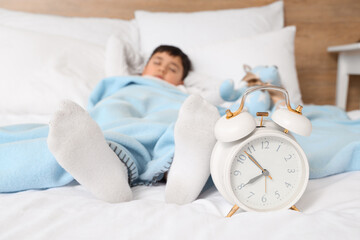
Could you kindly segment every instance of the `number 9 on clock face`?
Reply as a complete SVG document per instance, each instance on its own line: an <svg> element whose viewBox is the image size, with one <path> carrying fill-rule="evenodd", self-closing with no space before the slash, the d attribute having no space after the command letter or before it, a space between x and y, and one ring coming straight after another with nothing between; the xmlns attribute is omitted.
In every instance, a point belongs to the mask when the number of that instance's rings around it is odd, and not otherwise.
<svg viewBox="0 0 360 240"><path fill-rule="evenodd" d="M228 163L227 170L228 176L224 177L228 180L230 184L224 184L229 188L227 192L232 192L235 203L246 210L265 211L269 211L289 208L297 202L305 190L308 180L308 165L306 157L303 151L296 141L289 137L282 134L273 134L264 134L257 136L250 137L245 143L239 144L233 152L231 159Z"/></svg>

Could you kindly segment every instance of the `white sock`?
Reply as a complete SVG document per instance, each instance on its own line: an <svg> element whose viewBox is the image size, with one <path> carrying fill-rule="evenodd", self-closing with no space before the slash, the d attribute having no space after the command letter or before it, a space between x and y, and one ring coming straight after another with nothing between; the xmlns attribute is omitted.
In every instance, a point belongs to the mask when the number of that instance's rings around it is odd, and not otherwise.
<svg viewBox="0 0 360 240"><path fill-rule="evenodd" d="M200 193L210 175L210 159L212 151L216 141L214 134L214 127L216 122L220 116L216 107L210 104L197 95L191 95L186 100L180 109L178 119L175 126L174 136L175 140L175 152L173 162L169 171L167 181L165 193L165 200L169 203L185 204L194 201Z"/></svg>
<svg viewBox="0 0 360 240"><path fill-rule="evenodd" d="M109 147L100 128L85 110L75 103L70 101L64 101L59 109L54 115L49 125L48 146L51 152L55 157L59 164L77 180L82 185L98 198L108 202L120 202L132 200L132 193L128 181L128 175L126 166L122 163L114 152Z"/></svg>

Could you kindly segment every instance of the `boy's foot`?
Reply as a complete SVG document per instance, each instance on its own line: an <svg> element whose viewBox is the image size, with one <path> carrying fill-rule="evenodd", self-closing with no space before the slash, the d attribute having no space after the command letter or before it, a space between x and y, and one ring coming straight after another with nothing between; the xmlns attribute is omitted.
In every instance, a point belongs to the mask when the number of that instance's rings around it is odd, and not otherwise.
<svg viewBox="0 0 360 240"><path fill-rule="evenodd" d="M165 200L169 203L185 204L191 202L197 198L210 175L210 161L212 150L216 141L214 134L214 127L216 122L220 116L216 107L210 104L197 95L190 95L185 101L180 109L178 119L175 126L174 136L175 140L175 152L173 162L169 171L167 181L165 193Z"/></svg>
<svg viewBox="0 0 360 240"><path fill-rule="evenodd" d="M128 181L127 168L110 148L107 143L101 130L97 124L84 109L75 103L70 101L64 101L59 109L53 116L49 124L48 147L60 165L68 172L82 185L98 198L108 202L120 202L132 200L132 193Z"/></svg>

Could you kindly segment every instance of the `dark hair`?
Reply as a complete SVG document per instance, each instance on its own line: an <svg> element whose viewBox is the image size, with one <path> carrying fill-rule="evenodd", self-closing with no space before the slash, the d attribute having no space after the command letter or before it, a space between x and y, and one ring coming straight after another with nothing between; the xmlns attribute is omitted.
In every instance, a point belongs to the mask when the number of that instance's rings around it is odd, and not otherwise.
<svg viewBox="0 0 360 240"><path fill-rule="evenodd" d="M154 49L149 59L155 54L159 52L166 52L172 56L179 56L181 59L182 64L183 68L183 73L182 80L184 80L188 74L191 69L192 69L192 65L190 60L186 54L179 48L174 46L168 45L161 45Z"/></svg>

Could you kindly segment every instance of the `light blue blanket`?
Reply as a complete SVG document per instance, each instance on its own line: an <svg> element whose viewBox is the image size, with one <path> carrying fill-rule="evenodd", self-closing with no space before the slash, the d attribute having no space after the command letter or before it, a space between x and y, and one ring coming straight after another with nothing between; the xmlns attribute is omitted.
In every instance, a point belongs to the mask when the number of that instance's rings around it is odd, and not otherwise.
<svg viewBox="0 0 360 240"><path fill-rule="evenodd" d="M310 178L319 178L343 172L360 170L360 120L350 120L345 111L333 106L304 105L303 114L310 119L313 127L311 135L308 138L293 134L304 150L308 158L310 167Z"/></svg>
<svg viewBox="0 0 360 240"><path fill-rule="evenodd" d="M157 172L171 163L174 151L173 128L181 105L188 96L166 82L138 77L111 77L100 82L90 97L88 110L93 119L99 124L107 140L125 147L134 159L138 169L138 176L137 181L150 182L157 176ZM46 139L48 134L48 126L40 124L16 125L0 128L0 192L12 192L30 189L40 189L61 186L65 185L73 180L72 176L66 172L59 166L47 147ZM314 129L310 137L295 136L307 155L310 163L310 178L318 178L347 171L360 170L360 121L350 121L345 112L335 107L306 105L302 111L311 121ZM224 109L219 108L220 112L224 114Z"/></svg>
<svg viewBox="0 0 360 240"><path fill-rule="evenodd" d="M152 183L154 177L160 177L158 173L171 164L174 151L174 144L173 129L180 107L187 96L175 87L163 81L131 76L133 77L115 77L104 79L94 90L90 98L88 111L101 128L107 141L123 146L135 161L138 176L137 181L142 181L146 183ZM17 125L0 128L0 192L11 192L29 189L37 189L61 186L70 182L74 179L59 166L47 147L46 139L48 134L48 125Z"/></svg>

